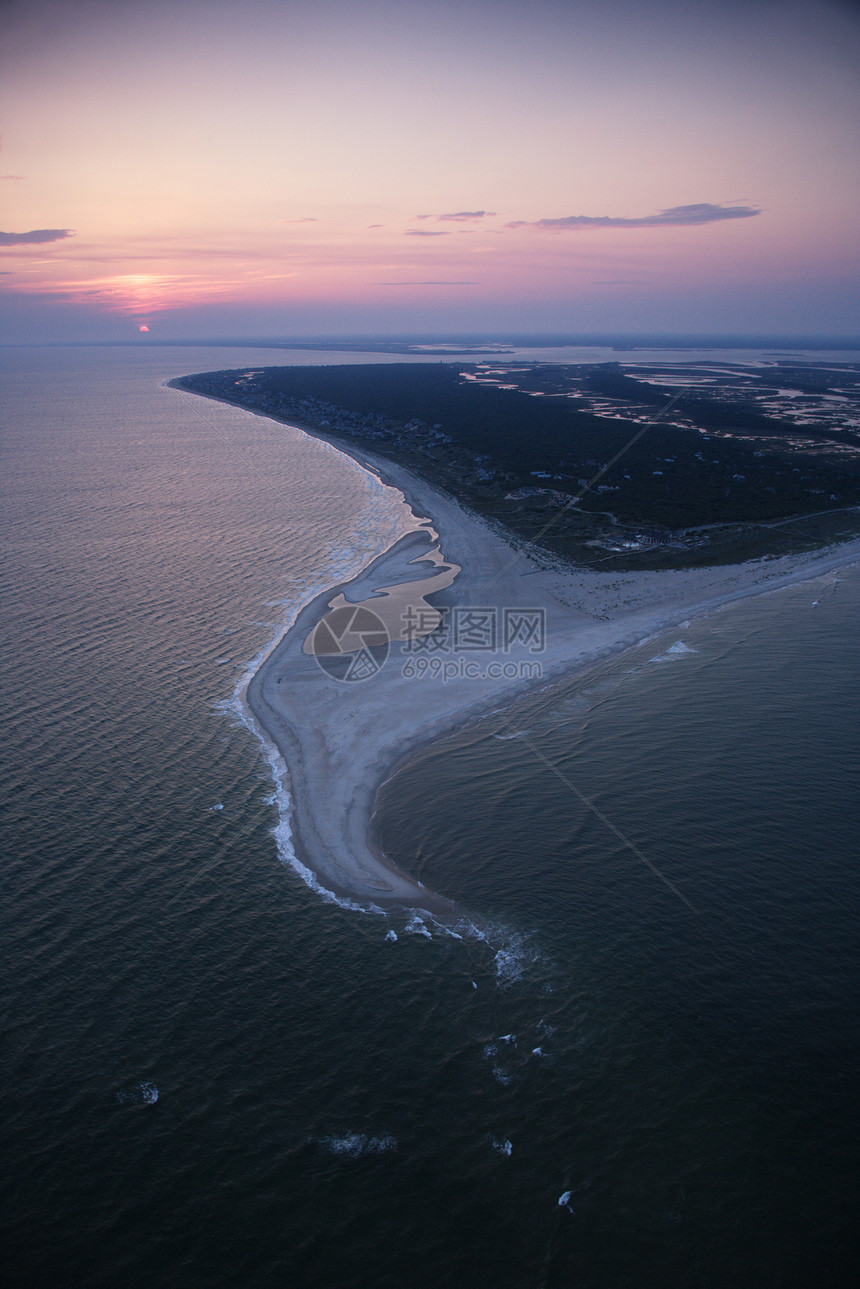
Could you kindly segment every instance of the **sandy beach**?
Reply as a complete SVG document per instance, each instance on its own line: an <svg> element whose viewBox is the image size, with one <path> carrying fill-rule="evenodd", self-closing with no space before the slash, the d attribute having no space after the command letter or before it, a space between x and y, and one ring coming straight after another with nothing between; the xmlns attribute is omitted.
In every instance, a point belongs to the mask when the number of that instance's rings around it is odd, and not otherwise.
<svg viewBox="0 0 860 1289"><path fill-rule="evenodd" d="M860 559L860 540L814 554L761 559L742 565L675 571L598 573L545 567L520 551L451 498L401 467L318 433L402 493L416 517L413 531L378 556L350 583L332 587L305 606L250 679L244 698L259 732L277 748L285 764L295 853L324 889L365 907L421 909L446 922L463 916L449 901L398 870L373 844L369 831L377 789L411 753L488 712L503 708L526 689L555 682L657 634L735 601L829 573ZM339 657L327 624L349 652ZM367 665L350 679L349 668L363 658ZM365 625L369 650L361 652L361 623ZM397 630L397 623L420 622L416 630Z"/></svg>

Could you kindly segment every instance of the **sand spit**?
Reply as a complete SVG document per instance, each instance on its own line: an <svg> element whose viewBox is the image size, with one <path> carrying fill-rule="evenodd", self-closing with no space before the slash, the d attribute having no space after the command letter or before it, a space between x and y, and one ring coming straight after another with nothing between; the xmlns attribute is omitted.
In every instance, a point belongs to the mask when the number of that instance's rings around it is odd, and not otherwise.
<svg viewBox="0 0 860 1289"><path fill-rule="evenodd" d="M737 600L818 576L860 560L860 540L835 547L823 554L802 554L703 569L620 573L549 569L517 550L479 518L465 511L455 500L399 466L308 429L401 491L416 516L415 530L378 556L350 583L331 588L304 607L247 684L246 701L256 721L284 758L292 804L292 827L297 856L325 888L362 906L420 908L447 922L463 915L449 902L398 870L374 846L369 835L377 789L409 754L491 710L501 709L526 689L559 679L683 622ZM335 637L353 652L338 659L336 646L315 647L316 631L327 614ZM384 606L372 625L354 615ZM397 624L412 613L416 629L396 631ZM433 595L431 616L424 594ZM440 625L438 609L448 610Z"/></svg>

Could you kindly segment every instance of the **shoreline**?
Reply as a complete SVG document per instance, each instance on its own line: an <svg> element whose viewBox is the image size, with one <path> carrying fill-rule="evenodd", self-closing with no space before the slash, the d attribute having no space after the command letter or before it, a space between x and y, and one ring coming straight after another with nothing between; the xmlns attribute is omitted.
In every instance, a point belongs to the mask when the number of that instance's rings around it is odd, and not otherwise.
<svg viewBox="0 0 860 1289"><path fill-rule="evenodd" d="M400 493L415 518L414 530L378 553L349 581L323 590L301 605L247 668L233 695L241 717L261 741L276 780L281 821L277 831L287 830L298 872L318 892L357 910L385 913L397 909L425 912L443 925L475 927L467 912L403 872L374 845L372 823L379 788L419 751L533 691L565 681L647 639L746 598L779 590L860 561L860 539L820 552L766 557L740 565L611 574L544 567L446 494L403 467L290 419L287 423L250 408L244 409L322 440ZM413 551L416 531L438 540L442 558L461 569L448 589L427 592L438 606L526 613L540 608L545 614L545 645L538 653L524 644L486 655L513 668L539 663L540 675L408 675L410 644L392 639L384 667L355 684L333 678L303 646L336 597L370 606L394 582L400 592L406 578L399 546ZM416 604L427 583L416 579ZM473 667L480 654L466 655Z"/></svg>

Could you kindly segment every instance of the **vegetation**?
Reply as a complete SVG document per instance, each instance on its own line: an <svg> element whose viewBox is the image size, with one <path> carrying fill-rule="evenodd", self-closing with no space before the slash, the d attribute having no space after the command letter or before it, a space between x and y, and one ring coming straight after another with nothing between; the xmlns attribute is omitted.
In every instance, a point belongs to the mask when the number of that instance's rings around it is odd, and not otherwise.
<svg viewBox="0 0 860 1289"><path fill-rule="evenodd" d="M678 366L638 379L616 363L583 367L496 362L478 363L397 363L273 368L200 374L174 382L182 388L223 398L346 440L409 466L519 536L579 562L593 564L610 558L629 566L681 564L730 559L828 541L860 530L860 436L854 411L860 410L860 373L848 365L835 374L795 367L777 373L740 368L721 377ZM679 372L689 372L689 386L679 385ZM839 402L832 398L834 380L839 390Z"/></svg>

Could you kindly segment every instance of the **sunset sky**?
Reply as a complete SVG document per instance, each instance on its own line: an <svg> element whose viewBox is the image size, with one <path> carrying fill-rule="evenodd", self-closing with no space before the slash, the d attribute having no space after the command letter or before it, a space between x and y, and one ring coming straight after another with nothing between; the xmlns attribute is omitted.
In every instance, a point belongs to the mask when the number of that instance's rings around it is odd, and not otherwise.
<svg viewBox="0 0 860 1289"><path fill-rule="evenodd" d="M860 7L845 0L823 2L564 0L313 0L169 0L28 0L3 6L1 246L3 340L102 339L173 338L421 333L860 334L860 167Z"/></svg>

